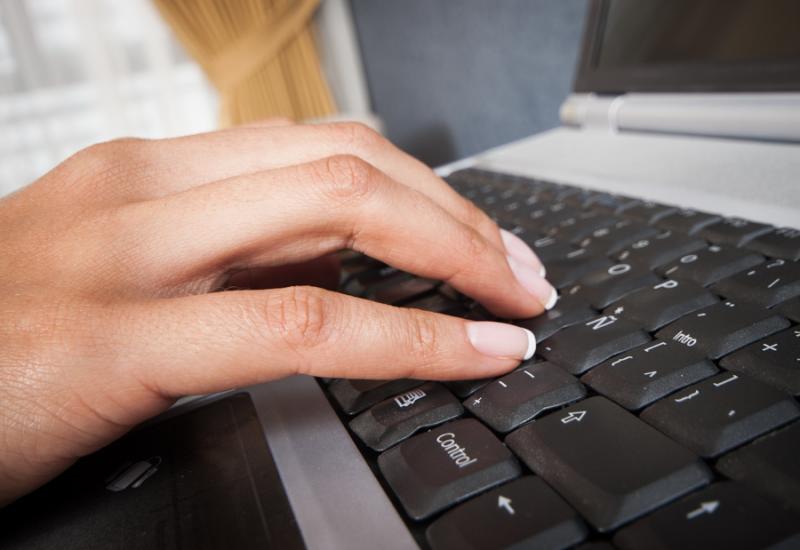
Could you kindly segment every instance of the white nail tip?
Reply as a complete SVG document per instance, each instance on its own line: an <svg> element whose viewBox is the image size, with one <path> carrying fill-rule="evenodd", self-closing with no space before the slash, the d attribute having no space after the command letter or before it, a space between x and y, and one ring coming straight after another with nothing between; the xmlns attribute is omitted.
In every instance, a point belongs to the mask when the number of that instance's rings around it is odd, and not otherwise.
<svg viewBox="0 0 800 550"><path fill-rule="evenodd" d="M548 301L545 305L545 309L549 311L550 310L555 306L558 300L558 294L557 292L554 288Z"/></svg>
<svg viewBox="0 0 800 550"><path fill-rule="evenodd" d="M531 331L527 329L523 329L526 333L528 341L528 345L523 360L528 360L533 357L536 349L536 340L535 336Z"/></svg>
<svg viewBox="0 0 800 550"><path fill-rule="evenodd" d="M542 278L545 278L546 274L546 269L543 265L542 267L541 265L539 273Z"/></svg>

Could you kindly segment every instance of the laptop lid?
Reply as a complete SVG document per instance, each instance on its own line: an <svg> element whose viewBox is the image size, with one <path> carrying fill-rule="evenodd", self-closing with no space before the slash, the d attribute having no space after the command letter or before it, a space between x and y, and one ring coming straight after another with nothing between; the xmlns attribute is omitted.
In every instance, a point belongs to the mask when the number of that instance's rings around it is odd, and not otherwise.
<svg viewBox="0 0 800 550"><path fill-rule="evenodd" d="M562 107L561 116L565 124L581 126L600 126L615 131L627 130L800 142L800 2L790 0L590 0L581 55L574 84L574 93Z"/></svg>

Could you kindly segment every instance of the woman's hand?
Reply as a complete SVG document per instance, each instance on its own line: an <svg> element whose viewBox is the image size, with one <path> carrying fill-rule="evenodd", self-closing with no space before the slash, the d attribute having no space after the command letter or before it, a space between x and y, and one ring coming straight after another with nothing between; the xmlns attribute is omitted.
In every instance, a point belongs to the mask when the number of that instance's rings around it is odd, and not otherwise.
<svg viewBox="0 0 800 550"><path fill-rule="evenodd" d="M154 141L126 139L93 146L72 157L32 185L0 201L0 309L0 506L48 481L80 457L102 447L148 417L166 409L178 396L216 391L300 373L334 377L444 379L497 376L533 353L532 336L521 328L498 323L474 322L416 310L393 308L309 286L211 293L233 277L239 280L254 272L276 281L330 281L329 253L350 247L417 275L443 280L501 317L532 317L555 300L555 290L540 276L542 264L520 239L500 231L482 212L450 189L433 172L361 125L300 126L280 121L201 135Z"/></svg>

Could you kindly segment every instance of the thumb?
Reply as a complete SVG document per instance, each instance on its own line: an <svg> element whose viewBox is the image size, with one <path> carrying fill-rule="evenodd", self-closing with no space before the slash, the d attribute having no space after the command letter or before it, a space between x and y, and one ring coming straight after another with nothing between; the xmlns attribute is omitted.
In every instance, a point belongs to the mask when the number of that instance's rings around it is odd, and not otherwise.
<svg viewBox="0 0 800 550"><path fill-rule="evenodd" d="M532 333L519 327L501 323L472 321L419 310L398 308L312 287L290 287L276 290L226 292L161 300L149 304L134 314L139 318L125 340L136 350L134 367L141 382L167 396L207 393L262 382L300 373L317 376L379 379L408 378L439 380L489 377L505 373L534 354L535 340Z"/></svg>

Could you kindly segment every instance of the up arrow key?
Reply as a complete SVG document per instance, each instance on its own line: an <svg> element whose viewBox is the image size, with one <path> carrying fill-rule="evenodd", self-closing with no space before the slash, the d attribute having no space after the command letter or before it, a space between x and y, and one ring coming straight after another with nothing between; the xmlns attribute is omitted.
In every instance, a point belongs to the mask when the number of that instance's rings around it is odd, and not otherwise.
<svg viewBox="0 0 800 550"><path fill-rule="evenodd" d="M504 496L500 495L498 498L498 507L506 510L509 514L514 515L515 511L511 505L512 500Z"/></svg>
<svg viewBox="0 0 800 550"><path fill-rule="evenodd" d="M568 413L568 415L562 418L561 417L561 422L565 424L571 422L575 421L580 422L586 414L586 411L575 411Z"/></svg>
<svg viewBox="0 0 800 550"><path fill-rule="evenodd" d="M719 506L719 501L714 501L702 502L699 507L687 513L686 518L689 520L695 519L697 517L704 514L713 514Z"/></svg>

